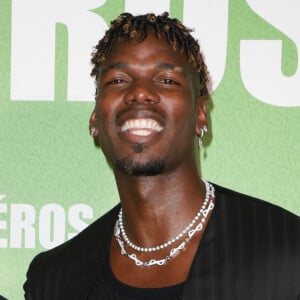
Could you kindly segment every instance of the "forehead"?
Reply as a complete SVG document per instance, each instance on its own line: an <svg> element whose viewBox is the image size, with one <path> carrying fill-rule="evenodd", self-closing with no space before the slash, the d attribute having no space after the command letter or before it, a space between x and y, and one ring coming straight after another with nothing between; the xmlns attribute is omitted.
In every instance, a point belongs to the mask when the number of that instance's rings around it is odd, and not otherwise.
<svg viewBox="0 0 300 300"><path fill-rule="evenodd" d="M165 66L173 66L177 68L193 69L187 58L186 53L181 51L179 49L175 51L170 43L166 39L164 36L160 37L160 38L149 31L147 36L144 40L136 42L137 41L122 41L114 42L112 48L110 52L106 57L105 61L103 62L103 66L115 63L123 62L127 64L129 63L134 64L134 63L139 64L165 64Z"/></svg>

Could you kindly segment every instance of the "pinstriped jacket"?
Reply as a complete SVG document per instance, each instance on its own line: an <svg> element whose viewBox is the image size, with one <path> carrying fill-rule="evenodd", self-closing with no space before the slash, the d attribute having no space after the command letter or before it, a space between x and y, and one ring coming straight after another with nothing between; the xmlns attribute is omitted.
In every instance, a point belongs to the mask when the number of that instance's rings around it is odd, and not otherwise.
<svg viewBox="0 0 300 300"><path fill-rule="evenodd" d="M258 199L248 196L214 185L216 189L216 203L210 219L202 238L201 244L195 256L183 293L183 300L199 299L204 300L269 300L300 300L300 218L293 214L283 209ZM100 273L105 259L107 257L115 223L119 209L118 205L71 240L49 251L42 253L35 257L30 265L24 287L26 300L86 300Z"/></svg>

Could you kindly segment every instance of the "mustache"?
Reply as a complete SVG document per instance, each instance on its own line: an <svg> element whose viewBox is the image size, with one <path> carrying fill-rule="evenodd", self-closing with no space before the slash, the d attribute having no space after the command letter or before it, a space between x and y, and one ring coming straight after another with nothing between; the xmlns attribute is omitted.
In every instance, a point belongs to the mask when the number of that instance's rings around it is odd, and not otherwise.
<svg viewBox="0 0 300 300"><path fill-rule="evenodd" d="M152 105L150 105L139 103L134 104L134 103L127 106L116 114L117 118L125 113L135 111L146 111L156 113L161 115L162 116L164 115L160 109L159 108Z"/></svg>

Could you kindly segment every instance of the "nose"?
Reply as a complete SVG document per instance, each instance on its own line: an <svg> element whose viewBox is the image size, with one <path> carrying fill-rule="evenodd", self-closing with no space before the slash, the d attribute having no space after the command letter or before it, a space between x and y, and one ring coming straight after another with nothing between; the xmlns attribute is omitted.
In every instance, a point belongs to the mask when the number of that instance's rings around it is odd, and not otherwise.
<svg viewBox="0 0 300 300"><path fill-rule="evenodd" d="M156 92L155 94L154 88L150 86L152 85L140 84L132 84L132 85L128 91L124 98L124 102L127 104L136 103L134 102L143 103L147 103L151 104L159 103L160 99Z"/></svg>

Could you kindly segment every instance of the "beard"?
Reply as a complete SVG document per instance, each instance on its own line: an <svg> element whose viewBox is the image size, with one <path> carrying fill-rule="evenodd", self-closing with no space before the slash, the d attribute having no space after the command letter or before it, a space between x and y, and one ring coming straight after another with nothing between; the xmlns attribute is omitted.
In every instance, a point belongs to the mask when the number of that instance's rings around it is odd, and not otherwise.
<svg viewBox="0 0 300 300"><path fill-rule="evenodd" d="M122 158L124 159L120 159L116 160L116 168L123 173L127 175L136 176L155 176L160 174L164 172L165 166L165 161L160 159L156 160L152 160L144 163L138 162L135 161L127 158Z"/></svg>

